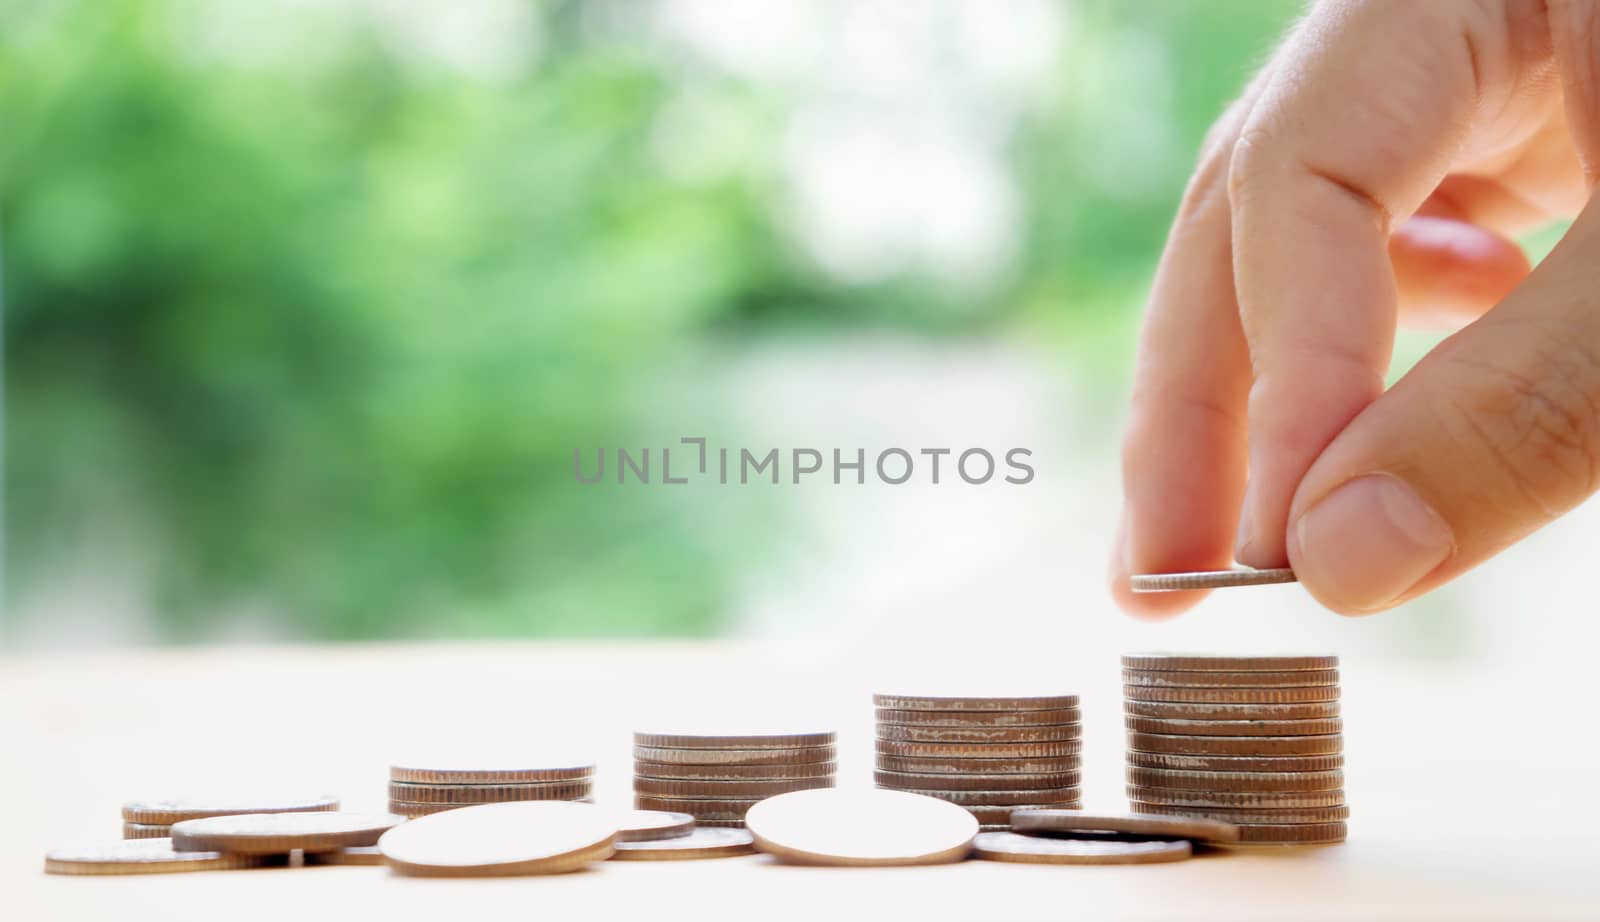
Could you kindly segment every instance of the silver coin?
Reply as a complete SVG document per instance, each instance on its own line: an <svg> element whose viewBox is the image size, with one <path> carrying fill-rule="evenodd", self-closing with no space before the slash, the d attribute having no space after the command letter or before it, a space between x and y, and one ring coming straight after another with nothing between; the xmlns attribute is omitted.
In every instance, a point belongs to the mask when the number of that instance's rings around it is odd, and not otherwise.
<svg viewBox="0 0 1600 922"><path fill-rule="evenodd" d="M1204 590L1242 586L1263 585L1296 582L1297 578L1290 568L1252 569L1241 568L1232 570L1153 574L1135 574L1130 577L1131 590L1136 593L1190 590Z"/></svg>

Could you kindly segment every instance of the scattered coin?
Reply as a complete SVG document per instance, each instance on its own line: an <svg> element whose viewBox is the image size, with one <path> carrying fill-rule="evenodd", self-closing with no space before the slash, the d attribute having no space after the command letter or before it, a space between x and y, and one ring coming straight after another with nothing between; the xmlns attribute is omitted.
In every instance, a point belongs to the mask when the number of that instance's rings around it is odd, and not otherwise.
<svg viewBox="0 0 1600 922"><path fill-rule="evenodd" d="M1125 687L1207 688L1275 688L1336 686L1339 678L1337 670L1309 670L1264 672L1149 671L1124 669L1122 674Z"/></svg>
<svg viewBox="0 0 1600 922"><path fill-rule="evenodd" d="M743 765L734 763L700 764L634 761L634 774L638 777L678 780L723 781L830 778L836 774L836 762L785 763L765 765Z"/></svg>
<svg viewBox="0 0 1600 922"><path fill-rule="evenodd" d="M875 717L880 724L955 727L1010 727L1075 724L1081 721L1080 708L1068 708L1041 710L992 711L920 711L877 708Z"/></svg>
<svg viewBox="0 0 1600 922"><path fill-rule="evenodd" d="M691 815L683 813L647 810L632 810L623 815L618 832L618 843L634 843L681 838L693 832L696 819Z"/></svg>
<svg viewBox="0 0 1600 922"><path fill-rule="evenodd" d="M834 746L836 733L829 731L790 732L786 731L753 731L732 734L714 735L673 732L635 732L633 736L635 748L655 748L735 750L790 749Z"/></svg>
<svg viewBox="0 0 1600 922"><path fill-rule="evenodd" d="M250 813L270 813L332 811L339 809L339 799L333 796L296 794L287 796L266 794L238 794L130 802L122 806L122 817L126 822L150 825L168 825L186 820L206 817Z"/></svg>
<svg viewBox="0 0 1600 922"><path fill-rule="evenodd" d="M1130 767L1127 771L1127 781L1132 785L1208 791L1319 791L1340 789L1343 783L1343 772L1338 770L1321 772L1220 772L1153 769Z"/></svg>
<svg viewBox="0 0 1600 922"><path fill-rule="evenodd" d="M1035 864L1137 864L1179 861L1192 857L1192 846L1188 840L1148 841L1089 840L1024 835L1008 831L979 832L974 842L973 856L981 859Z"/></svg>
<svg viewBox="0 0 1600 922"><path fill-rule="evenodd" d="M1339 700L1340 690L1338 685L1265 688L1209 688L1124 685L1124 698L1143 701L1193 703L1238 703L1245 704L1331 702Z"/></svg>
<svg viewBox="0 0 1600 922"><path fill-rule="evenodd" d="M1050 774L965 774L943 773L909 773L878 770L873 774L877 785L894 789L979 790L1010 790L1078 787L1081 779L1079 771Z"/></svg>
<svg viewBox="0 0 1600 922"><path fill-rule="evenodd" d="M879 771L968 775L1040 774L1059 774L1078 770L1080 761L1079 750L1075 748L1069 755L1043 758L979 758L952 756L901 757L879 753L876 757L876 766Z"/></svg>
<svg viewBox="0 0 1600 922"><path fill-rule="evenodd" d="M612 860L676 860L730 857L755 853L754 837L744 829L710 827L693 829L686 835L670 839L619 842Z"/></svg>
<svg viewBox="0 0 1600 922"><path fill-rule="evenodd" d="M1263 569L1240 568L1220 571L1200 571L1158 574L1135 574L1130 577L1131 590L1137 593L1194 590L1202 590L1295 582L1296 578L1292 570L1287 568Z"/></svg>
<svg viewBox="0 0 1600 922"><path fill-rule="evenodd" d="M965 758L1012 758L1035 759L1077 755L1081 750L1081 740L1071 740L1052 742L1021 742L1015 743L911 742L875 740L875 748L878 755L925 758L939 756L953 756Z"/></svg>
<svg viewBox="0 0 1600 922"><path fill-rule="evenodd" d="M967 856L979 824L967 810L935 798L883 789L822 789L778 795L753 806L745 819L759 849L785 861L809 864L858 866L917 865L958 861Z"/></svg>
<svg viewBox="0 0 1600 922"><path fill-rule="evenodd" d="M1240 826L1321 823L1343 821L1349 817L1349 807L1344 805L1326 807L1304 808L1259 809L1185 808L1184 814L1232 823ZM1169 813L1174 807L1167 805L1132 801L1131 808L1135 813Z"/></svg>
<svg viewBox="0 0 1600 922"><path fill-rule="evenodd" d="M1077 695L1008 697L968 697L912 696L889 694L873 694L873 701L878 708L893 710L932 711L1011 711L1073 709L1078 708L1079 700Z"/></svg>
<svg viewBox="0 0 1600 922"><path fill-rule="evenodd" d="M1184 790L1130 785L1127 789L1129 800L1187 808L1264 809L1323 807L1335 806L1344 804L1343 790L1284 792L1244 791L1238 792Z"/></svg>
<svg viewBox="0 0 1600 922"><path fill-rule="evenodd" d="M970 806L965 808L984 826L1009 829L1012 817L1015 812L1025 810L1057 809L1066 810L1080 810L1082 805L1080 799L1075 797L1065 800L1054 800L1033 804Z"/></svg>
<svg viewBox="0 0 1600 922"><path fill-rule="evenodd" d="M1338 668L1339 658L1333 655L1289 655L1233 656L1160 653L1122 655L1121 661L1123 668L1147 671L1210 671L1233 672L1260 671L1325 670Z"/></svg>
<svg viewBox="0 0 1600 922"><path fill-rule="evenodd" d="M1342 722L1339 718L1299 720L1192 720L1127 716L1124 721L1127 729L1150 733L1186 735L1233 736L1291 736L1336 734L1342 732Z"/></svg>
<svg viewBox="0 0 1600 922"><path fill-rule="evenodd" d="M310 852L305 853L304 860L307 865L362 865L366 866L381 865L385 863L380 849L376 846L355 846L335 850Z"/></svg>
<svg viewBox="0 0 1600 922"><path fill-rule="evenodd" d="M643 795L673 797L713 798L729 797L738 798L762 797L799 790L832 786L833 778L776 779L745 781L667 780L638 777L634 779L634 792Z"/></svg>
<svg viewBox="0 0 1600 922"><path fill-rule="evenodd" d="M390 800L417 803L461 804L527 800L568 800L591 795L592 780L584 779L578 781L513 784L427 784L403 782L390 782L388 788Z"/></svg>
<svg viewBox="0 0 1600 922"><path fill-rule="evenodd" d="M1010 814L1013 831L1031 834L1093 834L1130 835L1157 838L1179 838L1211 843L1229 843L1239 841L1239 831L1233 824L1184 815L1093 813L1076 810L1050 809L1019 809Z"/></svg>
<svg viewBox="0 0 1600 922"><path fill-rule="evenodd" d="M965 790L893 788L943 800L965 806L1014 806L1020 804L1033 804L1058 801L1075 800L1080 797L1079 788L1074 787L1022 790Z"/></svg>
<svg viewBox="0 0 1600 922"><path fill-rule="evenodd" d="M1239 827L1241 832L1240 844L1269 845L1302 845L1333 844L1345 841L1347 837L1347 824L1343 822L1294 825L1259 825Z"/></svg>
<svg viewBox="0 0 1600 922"><path fill-rule="evenodd" d="M390 769L390 781L427 784L525 784L570 781L591 778L596 768L594 761L564 757L541 761L524 761L499 757L487 758L482 762L459 762L448 757L440 760L394 764Z"/></svg>
<svg viewBox="0 0 1600 922"><path fill-rule="evenodd" d="M912 725L878 724L876 738L883 741L919 742L936 743L998 743L1053 742L1081 739L1081 725L1073 724L1020 727L956 727Z"/></svg>
<svg viewBox="0 0 1600 922"><path fill-rule="evenodd" d="M836 751L833 745L791 749L745 749L739 750L687 749L635 746L632 752L636 761L693 764L777 765L835 762Z"/></svg>
<svg viewBox="0 0 1600 922"><path fill-rule="evenodd" d="M1125 715L1154 718L1193 720L1292 720L1337 718L1341 715L1338 701L1273 704L1172 702L1124 700Z"/></svg>
<svg viewBox="0 0 1600 922"><path fill-rule="evenodd" d="M1219 736L1190 736L1128 732L1129 748L1141 751L1207 755L1244 755L1261 756L1284 755L1324 755L1339 752L1342 748L1342 736L1337 734L1288 737L1254 736L1233 737Z"/></svg>
<svg viewBox="0 0 1600 922"><path fill-rule="evenodd" d="M219 851L234 854L281 854L296 850L315 851L375 844L383 833L401 821L394 815L315 811L296 813L269 813L211 817L182 821L172 826L172 846L179 851Z"/></svg>
<svg viewBox="0 0 1600 922"><path fill-rule="evenodd" d="M170 825L160 825L142 824L123 822L123 839L166 838L170 838Z"/></svg>
<svg viewBox="0 0 1600 922"><path fill-rule="evenodd" d="M377 843L390 867L400 873L425 876L477 876L561 873L610 857L617 837L616 813L589 805L559 801L525 801L470 806L416 819L388 830Z"/></svg>
<svg viewBox="0 0 1600 922"><path fill-rule="evenodd" d="M251 868L283 863L283 856L229 854L213 851L175 851L169 838L125 839L108 844L52 850L45 855L44 869L47 873L67 875L123 875Z"/></svg>
<svg viewBox="0 0 1600 922"><path fill-rule="evenodd" d="M1250 756L1196 755L1144 752L1128 750L1127 759L1130 766L1165 769L1234 772L1312 772L1340 770L1344 764L1344 756L1340 753L1311 756Z"/></svg>

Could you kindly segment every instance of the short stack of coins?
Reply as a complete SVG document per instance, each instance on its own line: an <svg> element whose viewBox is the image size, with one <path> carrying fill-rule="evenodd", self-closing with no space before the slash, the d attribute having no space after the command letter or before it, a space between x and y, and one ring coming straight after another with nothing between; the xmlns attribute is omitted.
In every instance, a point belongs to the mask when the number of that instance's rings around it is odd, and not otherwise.
<svg viewBox="0 0 1600 922"><path fill-rule="evenodd" d="M192 819L249 813L268 813L336 811L340 808L339 798L330 795L263 793L232 793L216 795L202 795L167 799L130 801L122 806L122 835L124 839L153 839L170 837L172 824Z"/></svg>
<svg viewBox="0 0 1600 922"><path fill-rule="evenodd" d="M984 829L1008 829L1011 811L1025 807L1077 808L1080 804L1081 726L1077 695L1030 697L959 697L876 694L875 781L878 787L927 795L963 806L973 814Z"/></svg>
<svg viewBox="0 0 1600 922"><path fill-rule="evenodd" d="M585 761L562 761L496 767L430 763L414 763L391 765L388 789L390 813L412 818L477 804L542 800L591 801L595 763Z"/></svg>
<svg viewBox="0 0 1600 922"><path fill-rule="evenodd" d="M1127 791L1134 812L1198 816L1237 824L1244 845L1322 845L1345 841L1349 811L1343 791L1343 747L1337 656L1215 656L1164 654L1123 655L1125 725L1128 732Z"/></svg>
<svg viewBox="0 0 1600 922"><path fill-rule="evenodd" d="M712 735L672 732L635 732L634 737L634 778L635 806L640 809L684 813L694 816L699 826L743 827L745 812L757 802L780 793L834 786L836 775L836 738L832 731L799 732L760 732Z"/></svg>

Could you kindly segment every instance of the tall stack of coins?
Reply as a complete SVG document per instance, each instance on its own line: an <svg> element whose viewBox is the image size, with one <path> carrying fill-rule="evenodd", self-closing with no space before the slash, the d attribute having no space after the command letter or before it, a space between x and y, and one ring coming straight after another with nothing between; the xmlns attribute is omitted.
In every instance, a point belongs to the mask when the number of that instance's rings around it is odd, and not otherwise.
<svg viewBox="0 0 1600 922"><path fill-rule="evenodd" d="M834 786L836 773L835 735L832 731L802 732L765 731L722 735L658 732L634 733L635 804L636 808L692 814L700 826L743 827L745 812L757 802L779 793Z"/></svg>
<svg viewBox="0 0 1600 922"><path fill-rule="evenodd" d="M403 817L417 817L477 804L543 800L592 801L592 786L595 764L587 761L564 761L554 763L524 764L503 766L443 764L438 762L391 765L389 789L389 812Z"/></svg>
<svg viewBox="0 0 1600 922"><path fill-rule="evenodd" d="M1077 807L1080 803L1081 726L1077 695L1037 697L952 697L876 694L876 779L877 787L923 794L963 806L973 814L984 829L1008 829L1011 811L1024 807Z"/></svg>
<svg viewBox="0 0 1600 922"><path fill-rule="evenodd" d="M1275 845L1329 844L1345 841L1349 811L1343 793L1342 723L1339 716L1338 658L1334 656L1273 656L1243 657L1143 654L1122 656L1128 748L1128 793L1134 812L1198 816L1237 824L1242 844Z"/></svg>

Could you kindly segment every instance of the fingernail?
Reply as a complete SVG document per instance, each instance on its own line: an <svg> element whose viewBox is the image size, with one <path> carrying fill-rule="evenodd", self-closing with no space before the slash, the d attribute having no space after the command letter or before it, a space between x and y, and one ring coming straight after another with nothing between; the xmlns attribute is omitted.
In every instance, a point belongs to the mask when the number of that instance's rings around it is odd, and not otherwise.
<svg viewBox="0 0 1600 922"><path fill-rule="evenodd" d="M1247 485L1241 509L1235 543L1234 559L1243 563L1250 559L1251 549L1255 536L1253 513L1255 486L1252 480Z"/></svg>
<svg viewBox="0 0 1600 922"><path fill-rule="evenodd" d="M1355 611L1376 611L1393 602L1450 556L1454 548L1453 536L1445 520L1399 477L1382 473L1363 476L1345 483L1300 516L1291 532L1292 556L1297 575L1332 606Z"/></svg>

